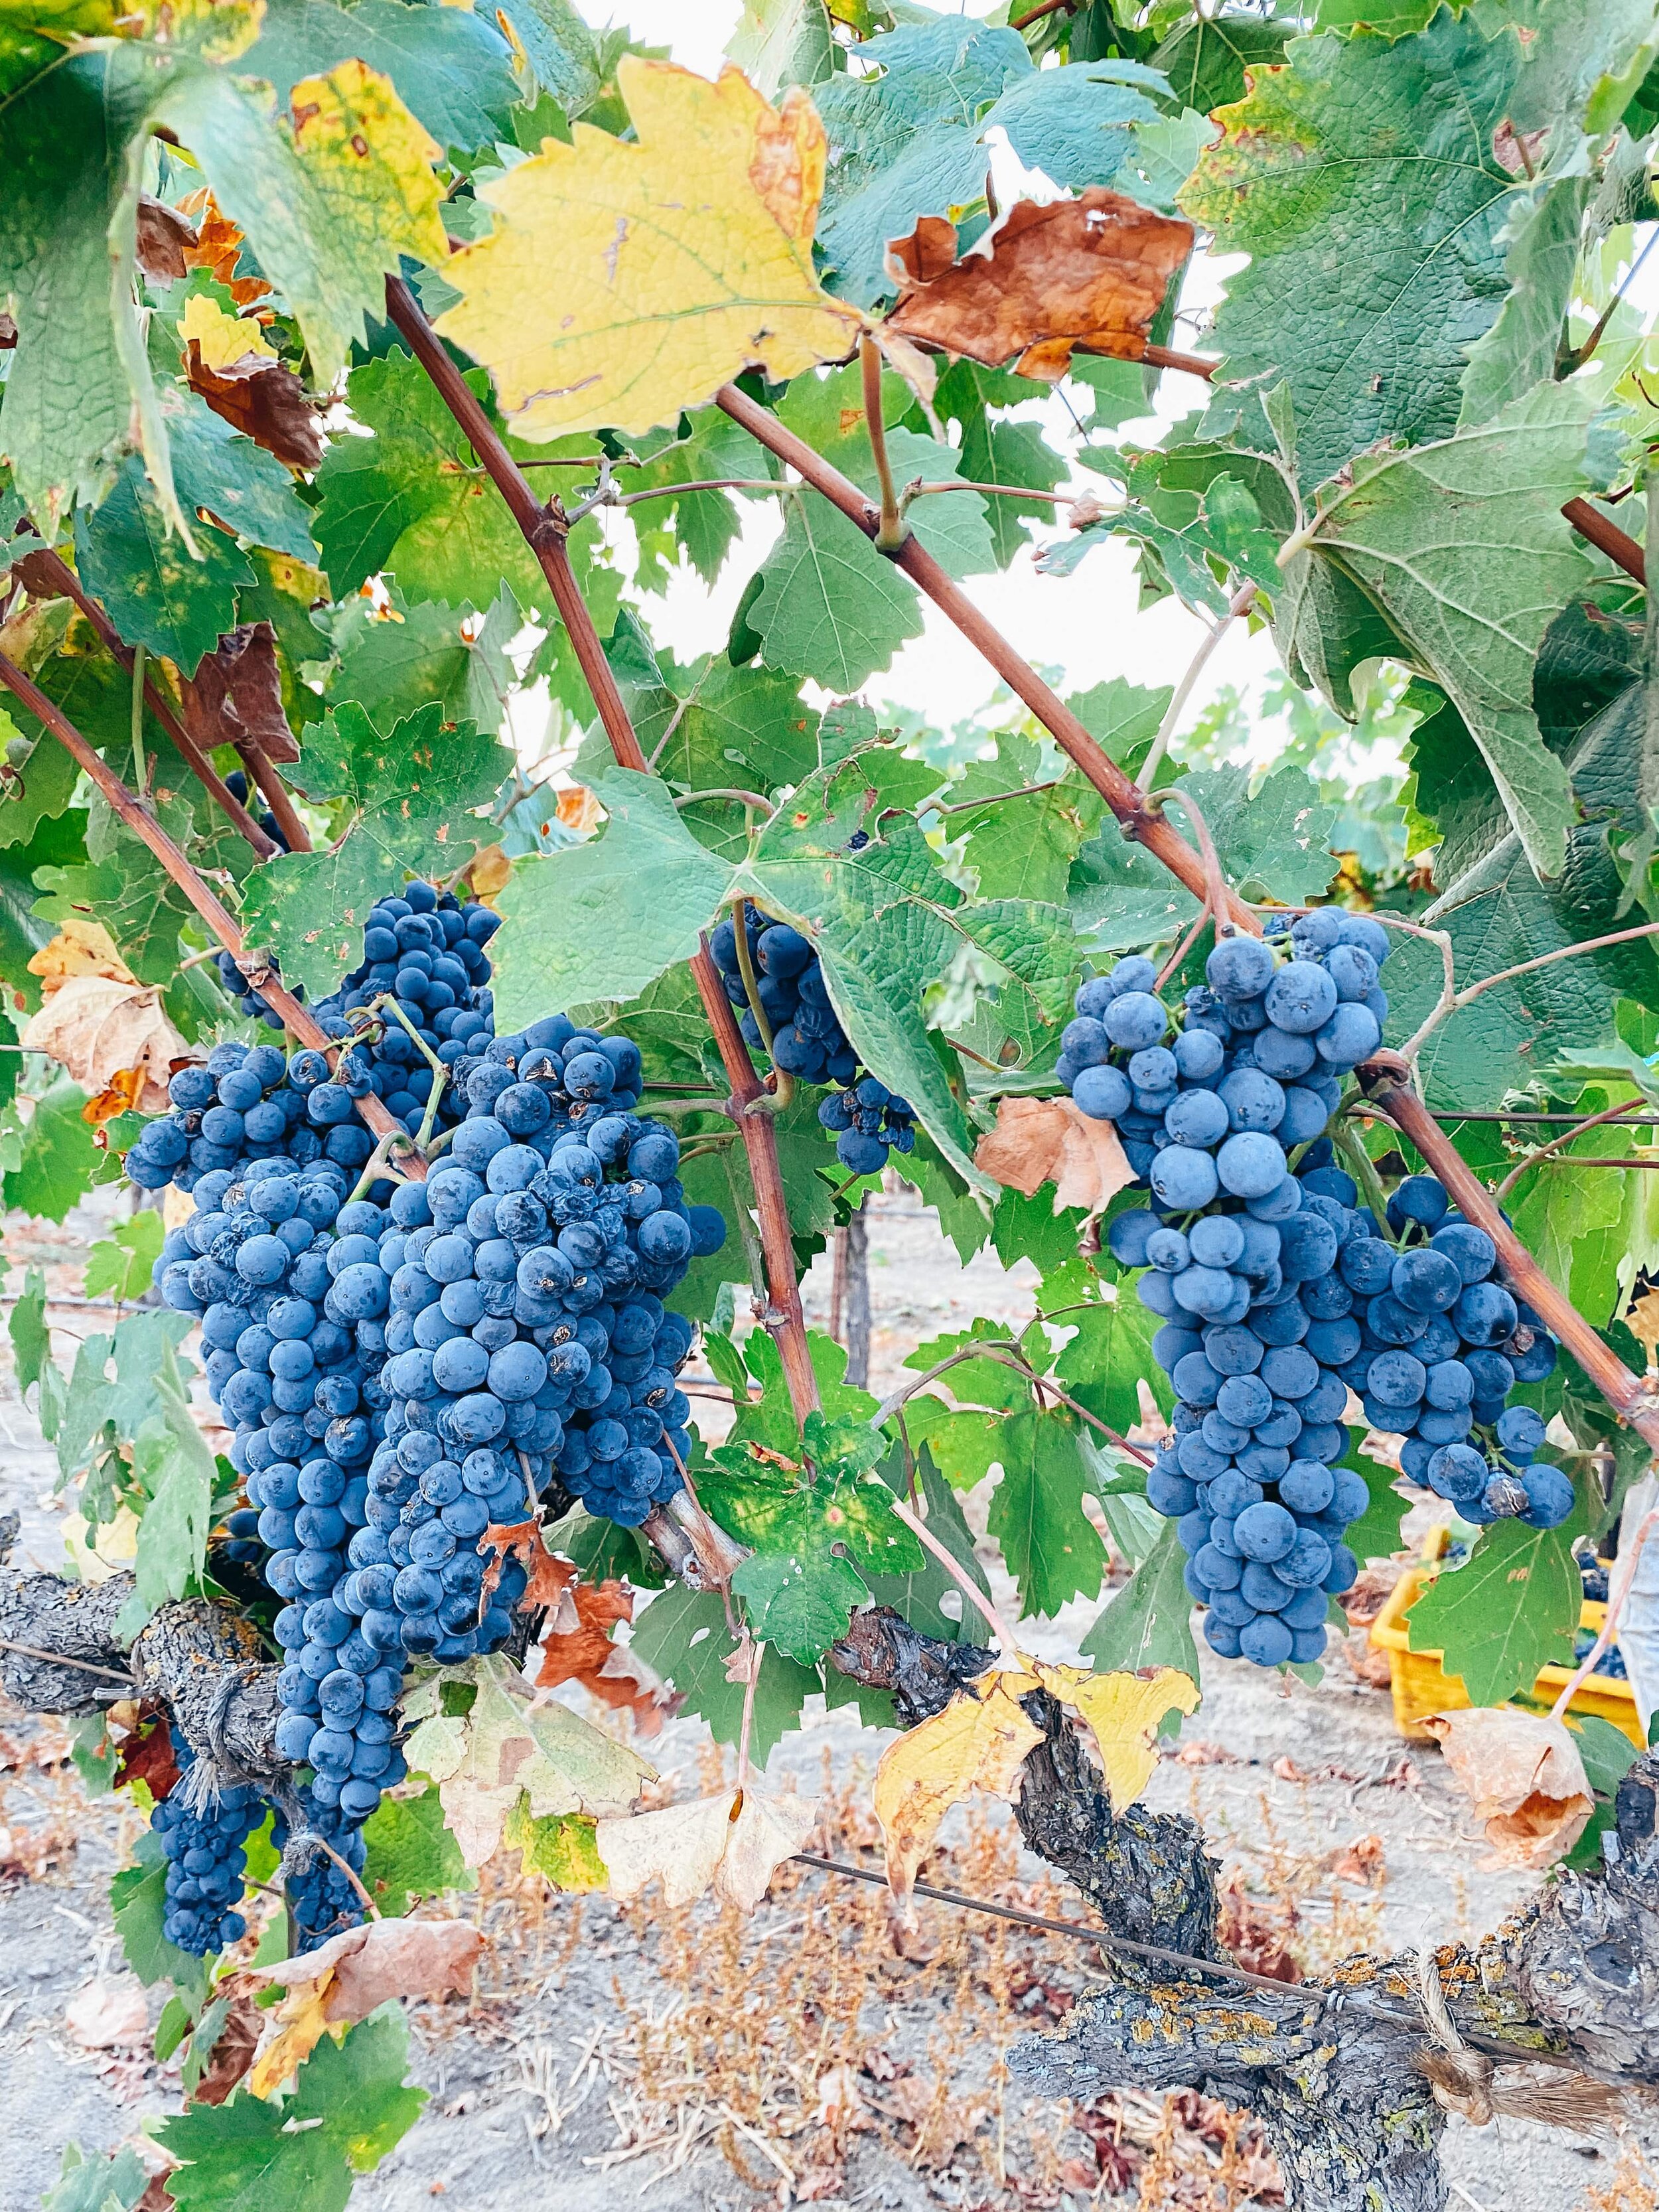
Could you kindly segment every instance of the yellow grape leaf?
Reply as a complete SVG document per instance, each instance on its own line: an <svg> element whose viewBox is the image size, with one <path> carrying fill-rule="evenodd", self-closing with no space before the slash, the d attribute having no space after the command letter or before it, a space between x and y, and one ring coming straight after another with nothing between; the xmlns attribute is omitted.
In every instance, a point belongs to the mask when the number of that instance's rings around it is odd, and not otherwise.
<svg viewBox="0 0 1659 2212"><path fill-rule="evenodd" d="M326 1992L329 1977L307 1981L285 1998L281 2008L281 2025L270 2041L258 2053L248 2078L248 2087L255 2096L266 2097L306 2060L327 2029Z"/></svg>
<svg viewBox="0 0 1659 2212"><path fill-rule="evenodd" d="M398 1918L373 1920L343 1930L309 1954L247 1970L247 1980L276 1984L286 1991L274 2012L270 2039L258 2052L249 2082L255 2095L268 2095L307 2057L327 2029L340 2034L390 1999L468 1993L474 1966L487 1939L465 1921Z"/></svg>
<svg viewBox="0 0 1659 2212"><path fill-rule="evenodd" d="M205 295L193 295L188 301L177 328L183 345L196 341L203 364L214 371L222 372L254 355L274 361L280 357L265 339L258 321L231 315Z"/></svg>
<svg viewBox="0 0 1659 2212"><path fill-rule="evenodd" d="M331 257L356 268L373 263L395 270L398 252L407 252L435 267L447 260L447 241L440 211L442 194L432 165L441 158L441 149L399 99L389 79L354 58L343 62L326 75L295 82L291 96L294 145L330 230Z"/></svg>
<svg viewBox="0 0 1659 2212"><path fill-rule="evenodd" d="M678 65L628 56L618 64L617 85L636 129L636 143L578 122L570 145L546 139L540 152L479 189L498 218L492 234L459 248L444 271L464 297L439 319L438 330L491 369L501 404L519 435L538 440L601 426L640 434L704 401L744 368L759 367L777 380L850 353L865 319L822 291L813 270L811 245L826 169L826 134L805 91L793 87L775 110L729 64L714 84Z"/></svg>
<svg viewBox="0 0 1659 2212"><path fill-rule="evenodd" d="M591 1817L577 1814L537 1818L530 1813L526 1801L522 1797L506 1818L501 1838L506 1848L520 1850L523 1871L539 1873L562 1892L603 1891L606 1887L606 1872L595 1844L596 1823Z"/></svg>
<svg viewBox="0 0 1659 2212"><path fill-rule="evenodd" d="M1656 1352L1659 1350L1659 1291L1649 1288L1634 1300L1626 1318L1626 1325L1646 1352L1649 1370L1656 1365Z"/></svg>
<svg viewBox="0 0 1659 2212"><path fill-rule="evenodd" d="M889 1885L895 1896L904 1899L947 1811L976 1788L1013 1802L1025 1756L1044 1738L1017 1702L1038 1686L1037 1678L1030 1673L990 1673L957 1693L945 1710L903 1735L883 1753L874 1784L874 1809L885 1838Z"/></svg>
<svg viewBox="0 0 1659 2212"><path fill-rule="evenodd" d="M437 1782L445 1817L466 1865L476 1868L491 1858L501 1844L504 1823L524 1796L532 1818L579 1812L594 1814L620 1811L635 1800L641 1783L654 1774L648 1764L562 1705L551 1702L532 1710L516 1671L500 1657L487 1657L417 1686L404 1702L405 1717L417 1723L404 1748L408 1764ZM459 1680L473 1683L476 1698L465 1713L445 1712L441 1692Z"/></svg>
<svg viewBox="0 0 1659 2212"><path fill-rule="evenodd" d="M150 1115L167 1111L168 1083L173 1066L190 1057L189 1047L165 1014L158 990L96 974L65 975L24 1028L19 1039L25 1050L42 1052L62 1066L94 1097L119 1085L125 1092L125 1108L136 1105Z"/></svg>
<svg viewBox="0 0 1659 2212"><path fill-rule="evenodd" d="M71 916L55 936L27 962L28 971L41 979L44 995L50 996L69 978L94 975L130 984L136 982L105 926L88 917Z"/></svg>
<svg viewBox="0 0 1659 2212"><path fill-rule="evenodd" d="M1180 1669L1164 1668L1149 1674L1125 1672L1098 1674L1069 1665L1029 1662L1048 1692L1085 1720L1096 1741L1113 1810L1120 1814L1141 1794L1157 1763L1156 1736L1164 1716L1174 1708L1188 1716L1197 1708L1200 1694L1198 1684Z"/></svg>

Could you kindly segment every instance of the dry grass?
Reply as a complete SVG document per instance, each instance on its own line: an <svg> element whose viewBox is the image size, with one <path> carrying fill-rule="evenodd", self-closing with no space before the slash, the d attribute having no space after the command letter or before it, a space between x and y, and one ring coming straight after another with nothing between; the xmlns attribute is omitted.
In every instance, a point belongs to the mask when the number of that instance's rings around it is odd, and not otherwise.
<svg viewBox="0 0 1659 2212"><path fill-rule="evenodd" d="M753 1919L707 1904L672 1912L648 1905L628 1909L618 1940L650 1961L650 1996L616 1981L614 2013L562 2087L527 2057L526 2090L543 2098L546 2124L555 2131L599 2084L607 2096L616 2140L587 2163L604 2171L640 2162L642 2189L716 2150L750 2203L827 2202L860 2194L856 2169L866 2145L900 2157L938 2201L975 2212L1133 2196L1139 2203L1220 2212L1280 2202L1273 2163L1252 2121L1204 2098L1115 2095L1083 2105L1033 2100L1010 2082L1006 2053L1016 2035L1064 2017L1094 1964L1085 1946L924 1902L906 1925L883 1890L787 1866ZM933 1855L927 1878L1031 1910L1077 1917L1079 1899L1049 1875L1022 1881L1012 1825L979 1814L963 1820L955 1844ZM863 1857L879 1844L860 1777L832 1790L827 1772L816 1848L839 1857ZM519 1962L545 1956L542 1931L527 1929ZM718 1786L712 1759L700 1786Z"/></svg>
<svg viewBox="0 0 1659 2212"><path fill-rule="evenodd" d="M1617 2160L1607 2183L1587 2185L1573 2212L1659 2212L1659 2174L1640 2143L1632 2137L1622 2138Z"/></svg>

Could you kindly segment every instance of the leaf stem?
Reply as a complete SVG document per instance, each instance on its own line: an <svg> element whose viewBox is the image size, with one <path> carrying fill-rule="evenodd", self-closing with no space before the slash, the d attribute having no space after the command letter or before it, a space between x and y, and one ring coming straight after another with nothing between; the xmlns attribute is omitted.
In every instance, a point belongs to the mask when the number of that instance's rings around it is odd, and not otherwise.
<svg viewBox="0 0 1659 2212"><path fill-rule="evenodd" d="M986 1620L1006 1661L1018 1655L1018 1644L989 1596L982 1591L942 1542L935 1537L920 1516L903 1500L894 1496L890 1510L909 1528L944 1568L952 1581Z"/></svg>
<svg viewBox="0 0 1659 2212"><path fill-rule="evenodd" d="M1129 832L1199 897L1206 888L1200 858L1160 814L1147 808L1145 792L1118 767L1079 718L999 632L913 535L890 556L985 658L1085 776ZM717 404L872 539L880 528L880 512L863 491L736 386L726 384L714 395ZM1229 911L1237 928L1259 935L1261 925L1246 904L1229 893Z"/></svg>
<svg viewBox="0 0 1659 2212"><path fill-rule="evenodd" d="M1151 793L1188 702L1202 672L1233 623L1249 613L1258 596L1258 586L1249 580L1237 590L1226 610L1210 628L1177 684L1139 775L1143 788Z"/></svg>
<svg viewBox="0 0 1659 2212"><path fill-rule="evenodd" d="M1629 1102L1606 1109L1583 1120L1532 1151L1504 1176L1494 1188L1494 1200L1500 1204L1522 1176L1591 1129L1621 1120L1629 1110ZM1653 1164L1659 1165L1659 1153L1656 1154Z"/></svg>
<svg viewBox="0 0 1659 2212"><path fill-rule="evenodd" d="M877 550L890 555L898 552L911 534L896 492L886 442L881 389L882 370L880 353L868 331L860 337L860 361L866 425L880 494L879 516L873 540Z"/></svg>
<svg viewBox="0 0 1659 2212"><path fill-rule="evenodd" d="M146 762L143 735L145 646L141 642L133 649L130 729L134 777L137 795L142 799L149 798L150 777Z"/></svg>
<svg viewBox="0 0 1659 2212"><path fill-rule="evenodd" d="M738 787L714 787L675 797L674 804L677 808L684 808L705 799L718 799L735 802L762 810L769 814L772 811L772 801L763 795Z"/></svg>

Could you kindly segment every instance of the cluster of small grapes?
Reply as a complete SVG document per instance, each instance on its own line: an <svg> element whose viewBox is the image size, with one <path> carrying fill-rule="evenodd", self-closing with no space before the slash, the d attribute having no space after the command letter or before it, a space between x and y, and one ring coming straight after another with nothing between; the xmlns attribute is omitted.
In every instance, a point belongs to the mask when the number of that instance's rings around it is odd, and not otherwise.
<svg viewBox="0 0 1659 2212"><path fill-rule="evenodd" d="M819 958L800 933L746 906L747 950L757 1000L772 1031L771 1058L778 1070L807 1084L835 1083L840 1092L819 1106L820 1123L837 1135L836 1158L852 1174L878 1174L885 1166L890 1149L908 1152L915 1146L915 1110L870 1074L860 1079L858 1057L831 1006ZM732 1003L742 1011L740 1031L751 1050L765 1050L765 1040L750 1002L732 917L726 916L710 936L710 950Z"/></svg>
<svg viewBox="0 0 1659 2212"><path fill-rule="evenodd" d="M342 1868L325 1852L313 1850L301 1866L284 1877L284 1895L294 1922L298 1953L307 1953L362 1917L359 1895ZM295 1795L307 1829L321 1838L356 1875L362 1875L367 1863L367 1846L360 1821L317 1798L313 1787L300 1786ZM280 1805L276 1808L271 1841L279 1852L286 1850L291 1831Z"/></svg>
<svg viewBox="0 0 1659 2212"><path fill-rule="evenodd" d="M1346 1319L1354 1358L1339 1370L1358 1394L1372 1428L1401 1436L1401 1471L1455 1505L1462 1518L1480 1525L1512 1516L1544 1529L1559 1525L1571 1512L1575 1495L1571 1480L1552 1462L1534 1463L1545 1439L1545 1421L1533 1407L1506 1402L1515 1384L1542 1382L1554 1368L1558 1346L1540 1318L1496 1278L1497 1249L1490 1236L1457 1214L1437 1179L1423 1174L1403 1180L1388 1202L1388 1221L1399 1243L1389 1264L1358 1251L1340 1261L1353 1301Z"/></svg>
<svg viewBox="0 0 1659 2212"><path fill-rule="evenodd" d="M892 1093L873 1076L866 1075L853 1086L826 1099L818 1107L820 1125L838 1133L837 1158L853 1174L879 1174L885 1167L890 1149L908 1155L915 1143L915 1115L906 1100Z"/></svg>
<svg viewBox="0 0 1659 2212"><path fill-rule="evenodd" d="M691 1327L661 1304L693 1257L718 1249L726 1232L717 1209L686 1206L678 1177L679 1147L672 1132L636 1115L640 1055L627 1038L600 1036L555 1016L510 1041L508 1060L480 1067L469 1083L470 1108L443 1164L420 1190L399 1192L393 1210L424 1205L428 1218L408 1233L392 1282L385 1480L409 1512L429 1514L453 1491L474 1488L499 1468L516 1491L517 1511L490 1503L493 1520L520 1519L554 1469L589 1510L632 1526L680 1486L690 1408L674 1380L693 1341ZM426 1578L410 1586L425 1597L435 1562L421 1558L417 1535L411 1558Z"/></svg>
<svg viewBox="0 0 1659 2212"><path fill-rule="evenodd" d="M266 1807L256 1789L240 1785L222 1790L212 1805L194 1812L186 1808L183 1787L178 1784L153 1810L150 1825L162 1842L167 1861L161 1934L178 1948L198 1957L220 1951L246 1933L246 1923L238 1908L245 1888L246 1838L264 1820ZM190 1746L174 1730L172 1747L181 1778L195 1762Z"/></svg>

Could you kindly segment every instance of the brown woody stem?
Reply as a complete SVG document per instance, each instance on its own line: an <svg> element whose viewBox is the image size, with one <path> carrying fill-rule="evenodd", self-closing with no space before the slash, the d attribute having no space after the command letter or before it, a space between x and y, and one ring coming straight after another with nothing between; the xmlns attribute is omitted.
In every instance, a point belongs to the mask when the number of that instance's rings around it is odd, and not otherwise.
<svg viewBox="0 0 1659 2212"><path fill-rule="evenodd" d="M228 788L206 754L197 744L160 689L145 672L143 682L144 702L193 774L261 860L270 859L281 850ZM121 638L104 608L87 592L77 576L55 550L45 550L28 557L32 576L57 596L68 598L88 622L107 650L129 673L134 669L134 652Z"/></svg>
<svg viewBox="0 0 1659 2212"><path fill-rule="evenodd" d="M489 475L543 569L619 766L648 773L648 764L568 557L563 510L540 501L402 279L391 277L386 284L387 313L427 373L478 460ZM764 1322L777 1342L795 1410L799 1419L819 1406L819 1396L806 1340L775 1134L767 1112L748 1110L768 1095L756 1073L706 943L690 964L727 1076L748 1158L766 1266L769 1304Z"/></svg>
<svg viewBox="0 0 1659 2212"><path fill-rule="evenodd" d="M246 950L239 925L173 840L51 699L6 656L0 653L0 682L60 742L95 783L119 818L143 842L181 890L210 931L240 963ZM337 1046L305 1006L271 977L258 981L258 993L302 1045L331 1053ZM379 1098L372 1095L355 1102L359 1114L378 1137L405 1133ZM424 1163L411 1158L405 1171L416 1179L424 1179Z"/></svg>
<svg viewBox="0 0 1659 2212"><path fill-rule="evenodd" d="M1200 857L1168 822L1147 807L1145 793L1115 763L1083 723L1016 651L913 536L890 556L939 607L1024 702L1105 800L1128 834L1149 850L1200 899L1206 896L1205 872ZM715 395L717 404L874 541L880 528L880 514L864 492L738 387L728 384ZM1246 905L1229 892L1228 915L1239 929L1260 936L1261 926Z"/></svg>

